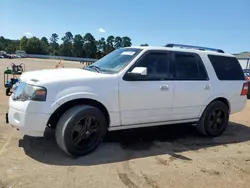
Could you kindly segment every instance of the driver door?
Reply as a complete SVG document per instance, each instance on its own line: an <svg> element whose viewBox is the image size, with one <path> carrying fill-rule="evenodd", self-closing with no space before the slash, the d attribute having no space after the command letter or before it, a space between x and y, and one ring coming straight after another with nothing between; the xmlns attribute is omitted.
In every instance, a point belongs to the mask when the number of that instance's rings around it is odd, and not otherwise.
<svg viewBox="0 0 250 188"><path fill-rule="evenodd" d="M171 80L172 74L170 70L170 62L169 53L166 51L154 51L152 50L145 53L127 72L131 72L135 67L147 67L147 76L137 77L126 79L126 74L120 78L119 83L119 91L120 107L121 119L122 125L131 125L147 123L151 123L162 122L171 120L172 112L173 99L174 89L174 82Z"/></svg>

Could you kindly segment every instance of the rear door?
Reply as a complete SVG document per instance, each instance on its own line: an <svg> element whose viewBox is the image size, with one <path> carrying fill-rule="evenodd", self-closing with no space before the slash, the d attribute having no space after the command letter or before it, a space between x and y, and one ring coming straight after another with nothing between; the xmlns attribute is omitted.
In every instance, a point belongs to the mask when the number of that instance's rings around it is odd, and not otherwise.
<svg viewBox="0 0 250 188"><path fill-rule="evenodd" d="M173 119L184 120L195 119L199 117L200 112L203 106L207 100L212 94L212 86L209 79L208 75L202 60L200 56L196 53L184 52L172 52L171 57L171 61L173 66L174 72L174 81L175 89L174 93L173 110Z"/></svg>

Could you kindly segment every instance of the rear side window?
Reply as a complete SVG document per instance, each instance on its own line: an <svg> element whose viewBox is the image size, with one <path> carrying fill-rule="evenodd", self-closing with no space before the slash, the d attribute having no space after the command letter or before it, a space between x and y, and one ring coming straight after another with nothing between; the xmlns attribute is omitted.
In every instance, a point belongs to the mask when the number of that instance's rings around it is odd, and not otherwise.
<svg viewBox="0 0 250 188"><path fill-rule="evenodd" d="M173 64L175 68L175 80L208 80L208 76L204 65L201 59L198 55L193 53L175 52L174 55L173 59L172 59L174 63Z"/></svg>
<svg viewBox="0 0 250 188"><path fill-rule="evenodd" d="M212 55L208 55L208 57L211 62L214 69L219 80L245 80L244 74L242 69L238 61L235 57L231 57Z"/></svg>

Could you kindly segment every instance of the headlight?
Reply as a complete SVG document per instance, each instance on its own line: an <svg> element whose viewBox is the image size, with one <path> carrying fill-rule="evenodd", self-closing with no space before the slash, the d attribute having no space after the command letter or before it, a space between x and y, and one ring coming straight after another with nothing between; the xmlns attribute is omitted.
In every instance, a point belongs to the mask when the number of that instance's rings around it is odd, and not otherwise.
<svg viewBox="0 0 250 188"><path fill-rule="evenodd" d="M26 86L23 91L22 96L23 97L27 100L40 101L46 101L47 92L46 88L39 86L37 86L26 84Z"/></svg>
<svg viewBox="0 0 250 188"><path fill-rule="evenodd" d="M46 101L47 92L46 88L42 87L43 86L38 86L32 85L22 82L20 83L19 83L14 87L12 96L13 98L13 100L19 100L24 101L28 100L37 101Z"/></svg>

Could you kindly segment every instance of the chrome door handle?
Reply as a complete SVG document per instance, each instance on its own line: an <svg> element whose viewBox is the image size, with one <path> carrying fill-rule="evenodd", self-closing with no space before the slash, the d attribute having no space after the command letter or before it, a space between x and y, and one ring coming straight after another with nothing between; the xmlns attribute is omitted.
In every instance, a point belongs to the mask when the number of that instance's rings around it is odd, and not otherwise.
<svg viewBox="0 0 250 188"><path fill-rule="evenodd" d="M167 85L163 85L159 87L161 88L159 89L164 90L169 90L169 86Z"/></svg>
<svg viewBox="0 0 250 188"><path fill-rule="evenodd" d="M210 86L209 85L205 85L204 88L205 90L209 90L210 88Z"/></svg>

